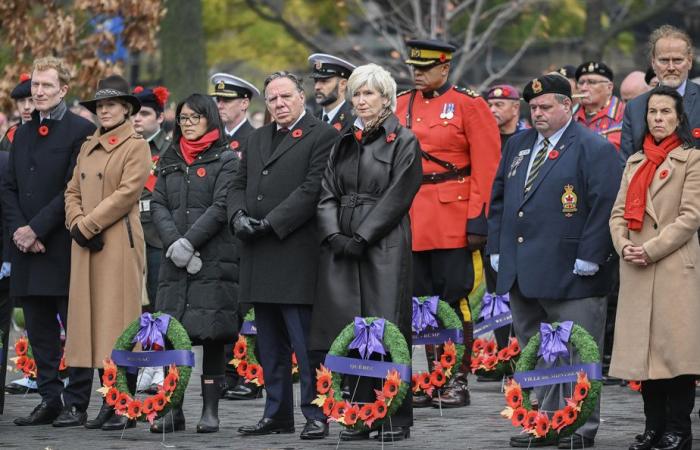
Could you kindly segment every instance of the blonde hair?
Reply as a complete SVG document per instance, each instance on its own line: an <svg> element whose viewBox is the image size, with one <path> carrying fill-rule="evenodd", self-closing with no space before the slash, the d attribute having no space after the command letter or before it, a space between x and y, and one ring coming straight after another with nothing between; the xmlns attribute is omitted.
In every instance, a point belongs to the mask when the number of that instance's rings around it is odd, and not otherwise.
<svg viewBox="0 0 700 450"><path fill-rule="evenodd" d="M688 56L692 59L693 57L693 46L691 38L687 33L676 27L669 25L663 25L652 32L649 39L649 58L653 59L655 55L655 48L658 41L663 38L670 38L682 40L686 43Z"/></svg>
<svg viewBox="0 0 700 450"><path fill-rule="evenodd" d="M63 59L58 58L51 56L43 57L35 60L33 64L32 72L37 71L45 71L51 69L56 69L60 83L64 85L68 85L72 77L71 71L69 67Z"/></svg>
<svg viewBox="0 0 700 450"><path fill-rule="evenodd" d="M360 66L354 69L346 84L351 98L357 90L366 85L368 88L378 91L382 97L389 99L389 107L393 113L396 109L396 94L397 86L395 80L389 72L377 64L370 63L365 65Z"/></svg>

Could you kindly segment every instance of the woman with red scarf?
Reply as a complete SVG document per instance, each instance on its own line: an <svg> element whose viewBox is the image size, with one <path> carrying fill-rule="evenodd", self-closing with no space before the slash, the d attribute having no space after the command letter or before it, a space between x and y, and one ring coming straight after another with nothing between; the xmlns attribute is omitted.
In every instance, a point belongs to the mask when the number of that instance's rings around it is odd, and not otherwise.
<svg viewBox="0 0 700 450"><path fill-rule="evenodd" d="M649 95L647 105L647 132L641 150L629 158L610 221L611 234L616 250L620 255L620 291L610 375L629 380L641 380L646 421L644 433L637 436L629 448L633 450L659 449L668 450L690 449L692 441L690 416L695 402L695 380L700 371L700 252L697 233L700 223L700 153L689 144L692 140L687 119L683 111L683 98L673 88L657 87Z"/></svg>
<svg viewBox="0 0 700 450"><path fill-rule="evenodd" d="M236 154L229 150L216 105L209 96L193 94L176 106L176 119L178 126L174 131L172 145L159 160L159 174L154 190L151 204L152 218L162 240L164 251L160 269L156 309L172 316L182 323L194 345L203 345L202 389L203 403L202 415L196 431L204 434L219 430L218 401L223 387L225 363L224 344L233 341L237 334L236 265L233 237L226 226L226 195L238 165ZM179 408L151 427L152 432L185 430L183 410Z"/></svg>

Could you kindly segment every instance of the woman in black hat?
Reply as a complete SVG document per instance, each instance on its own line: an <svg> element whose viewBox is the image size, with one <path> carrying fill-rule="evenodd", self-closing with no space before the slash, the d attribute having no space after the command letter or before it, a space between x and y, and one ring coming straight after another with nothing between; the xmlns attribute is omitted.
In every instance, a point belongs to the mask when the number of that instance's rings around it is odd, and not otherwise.
<svg viewBox="0 0 700 450"><path fill-rule="evenodd" d="M115 341L125 328L141 314L145 246L139 215L138 200L149 173L151 162L149 146L134 130L129 117L141 108L139 101L129 93L127 81L115 75L100 81L94 99L80 103L97 116L100 128L82 144L74 172L65 192L66 225L73 240L71 248L71 268L66 345L65 349L66 363L71 367L86 367L101 368L105 358L110 356ZM122 415L115 415L112 408L104 403L96 419L87 422L85 427L93 429L114 430L134 426L135 422ZM135 394L136 375L127 375L129 390Z"/></svg>

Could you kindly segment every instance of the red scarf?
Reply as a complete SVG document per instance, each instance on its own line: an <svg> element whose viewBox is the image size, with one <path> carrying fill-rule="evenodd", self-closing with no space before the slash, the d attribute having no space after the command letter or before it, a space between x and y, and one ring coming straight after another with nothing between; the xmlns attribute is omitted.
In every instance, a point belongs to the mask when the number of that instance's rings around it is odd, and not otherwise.
<svg viewBox="0 0 700 450"><path fill-rule="evenodd" d="M188 166L192 164L197 156L198 155L206 150L215 142L219 139L220 135L218 128L211 131L205 134L197 140L192 141L186 140L184 136L180 138L180 150Z"/></svg>
<svg viewBox="0 0 700 450"><path fill-rule="evenodd" d="M628 229L636 231L641 230L645 211L646 201L646 193L652 181L657 168L666 158L671 151L681 145L682 141L675 133L665 138L657 145L652 135L648 132L643 143L643 149L646 159L641 165L632 178L628 187L625 206L624 218L628 220Z"/></svg>

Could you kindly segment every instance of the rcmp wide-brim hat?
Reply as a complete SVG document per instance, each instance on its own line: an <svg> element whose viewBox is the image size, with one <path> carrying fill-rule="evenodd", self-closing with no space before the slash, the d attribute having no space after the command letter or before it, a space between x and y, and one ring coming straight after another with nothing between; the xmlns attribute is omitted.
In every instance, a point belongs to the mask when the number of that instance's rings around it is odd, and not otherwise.
<svg viewBox="0 0 700 450"><path fill-rule="evenodd" d="M96 114L97 101L112 99L120 99L125 101L132 106L132 115L141 109L141 104L137 97L129 93L130 91L128 83L123 77L116 75L112 75L98 82L97 90L93 99L81 102L79 103L94 114Z"/></svg>

